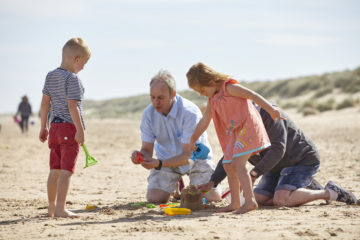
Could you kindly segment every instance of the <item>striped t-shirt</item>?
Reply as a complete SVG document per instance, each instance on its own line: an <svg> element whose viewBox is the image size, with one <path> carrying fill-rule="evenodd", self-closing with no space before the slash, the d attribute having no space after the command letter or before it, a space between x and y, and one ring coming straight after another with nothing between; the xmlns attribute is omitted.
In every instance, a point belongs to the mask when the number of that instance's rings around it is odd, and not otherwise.
<svg viewBox="0 0 360 240"><path fill-rule="evenodd" d="M82 115L82 108L81 101L83 98L84 92L84 88L80 80L77 75L73 73L61 68L57 68L47 74L46 79L42 93L51 97L51 117L50 122L55 117L61 118L66 122L73 123L68 107L68 100L78 100L78 107L80 112L81 120L83 124L84 128L85 127Z"/></svg>

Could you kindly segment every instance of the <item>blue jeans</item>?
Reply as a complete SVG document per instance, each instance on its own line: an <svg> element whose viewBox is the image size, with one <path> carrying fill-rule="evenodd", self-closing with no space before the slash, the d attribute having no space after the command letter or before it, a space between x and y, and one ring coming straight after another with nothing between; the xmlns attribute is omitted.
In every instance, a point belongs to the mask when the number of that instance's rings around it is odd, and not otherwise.
<svg viewBox="0 0 360 240"><path fill-rule="evenodd" d="M267 173L263 175L260 181L254 190L255 193L261 194L266 196L273 197L275 192L282 189L293 191L299 188L305 188L310 185L319 168L319 164L311 166L294 166L283 168L279 174L275 174Z"/></svg>

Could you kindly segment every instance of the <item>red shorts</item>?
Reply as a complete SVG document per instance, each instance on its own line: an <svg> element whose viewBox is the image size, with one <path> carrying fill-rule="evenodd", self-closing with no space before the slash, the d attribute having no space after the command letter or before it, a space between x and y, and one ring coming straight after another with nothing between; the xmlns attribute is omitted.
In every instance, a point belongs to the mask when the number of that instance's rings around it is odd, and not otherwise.
<svg viewBox="0 0 360 240"><path fill-rule="evenodd" d="M59 169L74 172L76 162L79 151L79 145L74 138L76 133L76 129L74 124L70 123L51 123L49 134L49 139L48 143L50 150L50 169Z"/></svg>

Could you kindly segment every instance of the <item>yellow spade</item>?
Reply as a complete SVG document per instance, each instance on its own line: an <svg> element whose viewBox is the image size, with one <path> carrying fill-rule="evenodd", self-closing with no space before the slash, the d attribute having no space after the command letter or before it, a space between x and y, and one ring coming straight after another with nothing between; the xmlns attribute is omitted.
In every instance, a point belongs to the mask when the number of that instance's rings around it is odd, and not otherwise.
<svg viewBox="0 0 360 240"><path fill-rule="evenodd" d="M86 156L86 164L85 164L84 168L88 168L86 167L92 166L98 163L98 162L95 158L90 155L84 143L82 146Z"/></svg>

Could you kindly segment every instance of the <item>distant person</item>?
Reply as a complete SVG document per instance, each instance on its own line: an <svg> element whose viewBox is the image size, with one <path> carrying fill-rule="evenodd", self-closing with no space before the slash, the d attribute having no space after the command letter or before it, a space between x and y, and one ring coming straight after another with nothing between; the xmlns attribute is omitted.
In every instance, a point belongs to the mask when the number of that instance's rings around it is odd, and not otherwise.
<svg viewBox="0 0 360 240"><path fill-rule="evenodd" d="M258 154L250 157L249 161L254 167L250 172L253 183L261 176L260 182L254 190L255 197L257 202L262 205L269 205L293 207L317 200L335 201L344 202L348 204L357 204L357 199L353 194L330 180L326 185L324 189L314 178L320 166L320 155L313 141L280 109L281 115L287 118L274 122L270 115L263 109L257 106L259 112L270 140L271 146ZM221 159L218 163L216 169L209 182L206 184L198 186L200 190L204 191L215 187L227 176L223 166Z"/></svg>
<svg viewBox="0 0 360 240"><path fill-rule="evenodd" d="M197 185L203 184L208 182L215 168L215 166L210 152L206 160L196 159L195 163L191 160L190 137L202 115L200 109L193 103L177 94L176 93L176 84L172 75L166 71L161 71L153 77L150 83L150 97L152 103L144 110L140 126L142 143L140 151L134 150L130 158L134 164L139 164L136 160L136 156L139 152L143 154L145 160L140 164L145 168L151 170L148 178L147 197L147 201L155 203L164 203L168 201L171 194L175 189L180 178L184 175L189 175L190 180L190 184ZM205 196L209 201L216 201L221 199L220 188L210 190ZM212 151L205 132L200 137L198 143L202 143ZM152 158L154 150L156 154L156 158Z"/></svg>
<svg viewBox="0 0 360 240"><path fill-rule="evenodd" d="M48 144L50 149L50 171L47 183L48 201L49 202L48 213L48 217L79 217L75 214L65 208L66 198L70 183L70 179L74 171L75 165L79 151L79 144L82 145L85 140L84 131L85 127L82 115L82 107L81 102L83 98L84 90L82 83L77 75L84 67L91 55L91 53L86 42L81 38L71 38L64 46L62 50L62 62L60 67L48 72L44 86L41 107L41 127L39 136L40 142L45 142L49 136ZM51 119L50 132L48 132L47 125L50 103L51 105Z"/></svg>
<svg viewBox="0 0 360 240"><path fill-rule="evenodd" d="M17 113L15 115L15 119L19 114L20 116L20 122L19 124L23 134L28 132L29 118L32 114L32 111L31 106L28 100L28 98L26 95L22 97L22 101L20 103L18 107Z"/></svg>
<svg viewBox="0 0 360 240"><path fill-rule="evenodd" d="M224 208L223 211L232 211L236 214L242 214L257 209L258 205L253 194L251 179L246 167L246 163L250 156L267 148L271 145L259 113L256 109L252 102L253 101L269 112L271 117L275 121L283 118L278 108L274 107L265 99L257 93L242 86L236 81L232 79L227 75L218 72L203 63L197 63L191 67L186 76L187 76L189 87L203 95L208 97L208 103L203 117L199 122L191 138L190 145L195 151L195 142L198 138L208 127L212 118L224 155L224 159L222 160L228 179L230 189L232 193L230 205ZM240 182L244 193L245 202L241 207L240 202Z"/></svg>

